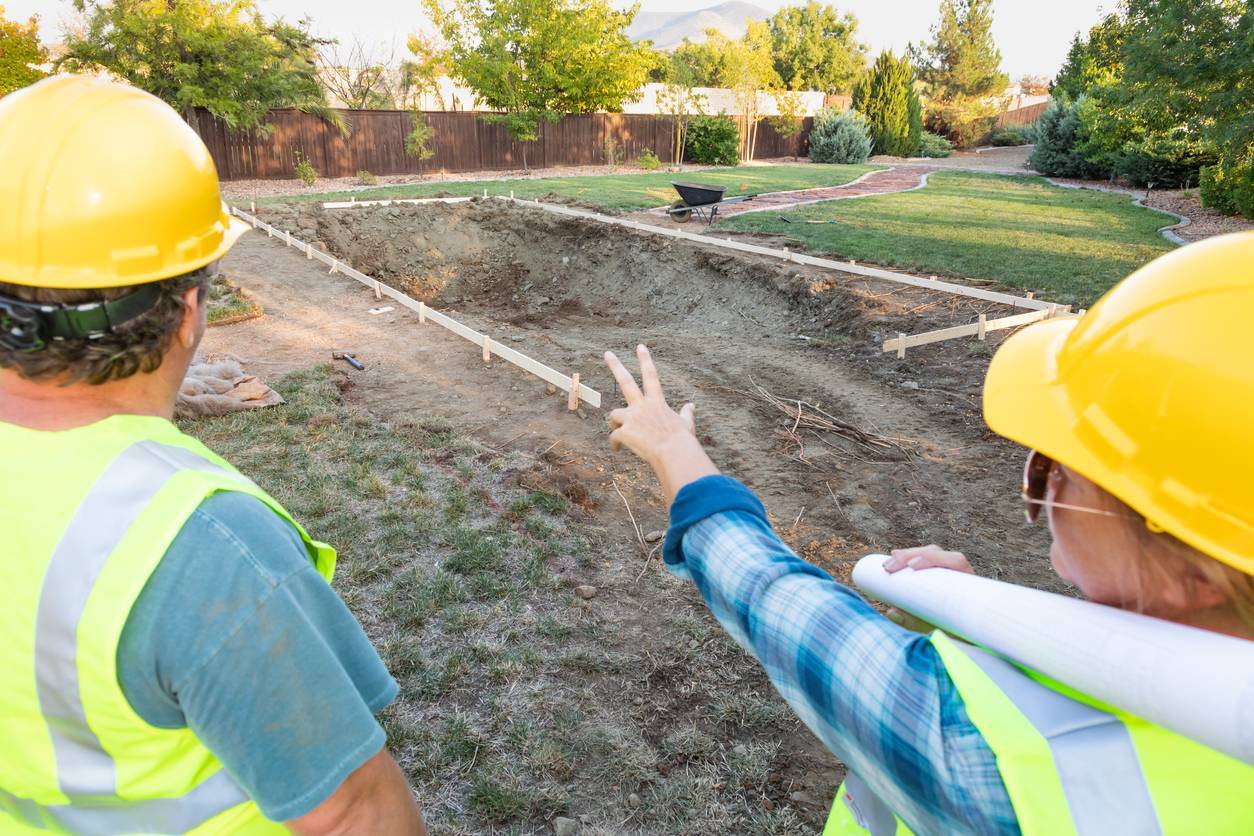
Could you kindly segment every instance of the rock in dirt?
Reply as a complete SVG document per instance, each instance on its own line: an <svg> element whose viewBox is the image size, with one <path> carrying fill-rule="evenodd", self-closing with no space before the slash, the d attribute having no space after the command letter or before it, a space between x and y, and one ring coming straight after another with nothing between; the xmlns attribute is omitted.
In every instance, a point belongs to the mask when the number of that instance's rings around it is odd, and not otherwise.
<svg viewBox="0 0 1254 836"><path fill-rule="evenodd" d="M919 383L915 381L905 381L901 383L901 387L906 389L917 390L920 388Z"/></svg>
<svg viewBox="0 0 1254 836"><path fill-rule="evenodd" d="M557 387L551 383L546 386L546 393L550 395L557 393Z"/></svg>
<svg viewBox="0 0 1254 836"><path fill-rule="evenodd" d="M630 808L637 808L640 806L641 802L640 796L636 793L630 793L627 798L627 803Z"/></svg>
<svg viewBox="0 0 1254 836"><path fill-rule="evenodd" d="M648 543L655 543L662 539L665 535L665 530L655 530L648 532L645 536L645 541Z"/></svg>
<svg viewBox="0 0 1254 836"><path fill-rule="evenodd" d="M579 824L577 820L565 817L556 817L553 822L553 827L555 836L573 836L578 832Z"/></svg>
<svg viewBox="0 0 1254 836"><path fill-rule="evenodd" d="M582 599L587 600L591 599L597 595L598 590L595 586L587 585L582 585L575 587L574 591L577 596Z"/></svg>

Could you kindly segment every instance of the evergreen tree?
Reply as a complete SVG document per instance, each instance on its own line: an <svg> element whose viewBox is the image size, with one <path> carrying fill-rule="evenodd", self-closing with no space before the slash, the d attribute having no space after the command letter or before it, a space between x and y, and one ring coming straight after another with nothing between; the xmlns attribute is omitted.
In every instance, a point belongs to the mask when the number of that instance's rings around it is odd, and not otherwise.
<svg viewBox="0 0 1254 836"><path fill-rule="evenodd" d="M922 49L912 49L920 77L925 82L932 128L948 134L959 146L969 147L987 133L1003 105L1000 99L1008 84L1008 77L1000 70L1001 56L992 38L992 0L941 0L939 21L932 29L932 41Z"/></svg>
<svg viewBox="0 0 1254 836"><path fill-rule="evenodd" d="M889 50L881 52L868 74L855 86L852 103L853 109L864 115L868 122L873 142L873 153L907 157L913 156L918 152L922 125L920 102L914 88L914 75L909 59L905 56L898 58Z"/></svg>

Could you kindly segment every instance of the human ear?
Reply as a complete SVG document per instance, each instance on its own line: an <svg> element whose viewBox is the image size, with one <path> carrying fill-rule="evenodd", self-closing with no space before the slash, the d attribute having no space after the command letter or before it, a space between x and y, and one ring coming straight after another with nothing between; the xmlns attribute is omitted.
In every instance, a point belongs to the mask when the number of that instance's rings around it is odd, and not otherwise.
<svg viewBox="0 0 1254 836"><path fill-rule="evenodd" d="M183 292L184 313L176 334L176 338L185 349L193 349L199 342L205 327L205 320L207 309L205 303L205 291L199 287L192 287Z"/></svg>

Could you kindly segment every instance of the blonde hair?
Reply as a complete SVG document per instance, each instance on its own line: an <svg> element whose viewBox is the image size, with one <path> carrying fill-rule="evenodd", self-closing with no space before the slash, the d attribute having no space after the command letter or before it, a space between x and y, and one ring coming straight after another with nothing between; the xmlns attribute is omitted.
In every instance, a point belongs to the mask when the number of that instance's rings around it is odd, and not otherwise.
<svg viewBox="0 0 1254 836"><path fill-rule="evenodd" d="M1138 556L1136 567L1137 610L1145 613L1150 591L1172 584L1180 586L1190 600L1195 599L1199 588L1207 585L1219 591L1233 607L1238 616L1248 628L1254 631L1254 576L1220 561L1187 544L1169 532L1152 530L1141 515L1107 491L1101 490L1104 504L1125 514L1120 520L1130 545Z"/></svg>

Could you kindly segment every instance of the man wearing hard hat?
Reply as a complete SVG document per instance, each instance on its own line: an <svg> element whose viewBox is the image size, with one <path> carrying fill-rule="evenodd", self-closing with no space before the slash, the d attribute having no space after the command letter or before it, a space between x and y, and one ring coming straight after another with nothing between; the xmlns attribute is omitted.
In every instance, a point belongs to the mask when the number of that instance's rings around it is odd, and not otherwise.
<svg viewBox="0 0 1254 836"><path fill-rule="evenodd" d="M0 519L7 549L0 570L0 833L47 829L89 833L254 832L293 830L304 833L423 833L422 816L373 716L393 699L398 689L362 631L329 585L336 552L311 538L273 498L171 422L174 400L205 328L205 293L211 274L238 234L220 198L216 173L206 147L169 106L134 88L93 78L60 75L0 99Z"/></svg>
<svg viewBox="0 0 1254 836"><path fill-rule="evenodd" d="M1082 318L1061 318L1031 326L1007 340L991 361L984 387L984 415L992 430L1029 448L1022 489L1028 521L1047 518L1053 540L1049 559L1060 576L1093 601L1128 612L1116 619L1142 657L1158 659L1154 637L1168 630L1179 646L1196 648L1219 682L1233 681L1232 743L1219 750L1036 672L1028 658L1005 658L937 630L926 636L905 630L822 570L799 559L773 532L761 502L742 483L720 474L696 437L691 403L675 413L665 402L658 372L645 346L638 347L641 385L612 353L605 356L628 404L609 415L611 445L628 447L653 467L672 506L663 559L674 574L692 579L717 619L742 646L760 660L780 694L848 769L823 835L924 833L1145 834L1254 834L1254 695L1249 689L1254 620L1254 346L1248 319L1254 308L1254 231L1212 238L1163 255L1116 286ZM882 565L889 572L971 570L963 554L926 546L900 550ZM1013 631L1023 645L1060 627L989 609L978 619L991 633ZM1128 691L1156 690L1134 657L1121 669L1088 670L1090 682L1125 679ZM1201 704L1169 705L1176 717L1206 710Z"/></svg>

